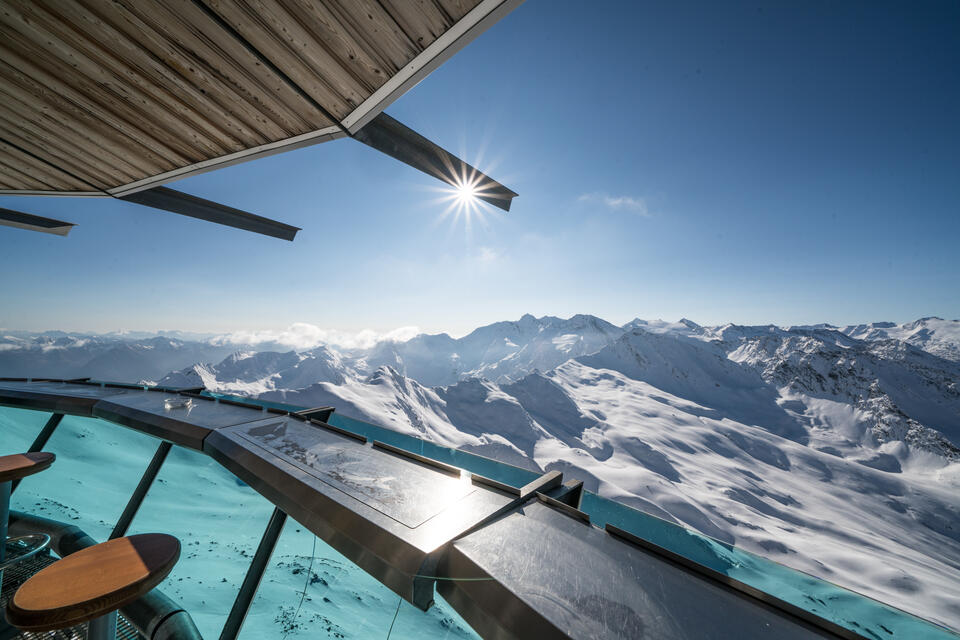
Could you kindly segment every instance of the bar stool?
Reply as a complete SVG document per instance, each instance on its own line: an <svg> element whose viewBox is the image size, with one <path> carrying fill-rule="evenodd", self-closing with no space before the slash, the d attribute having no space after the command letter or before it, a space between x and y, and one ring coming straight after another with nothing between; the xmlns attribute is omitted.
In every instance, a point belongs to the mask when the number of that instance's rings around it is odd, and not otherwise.
<svg viewBox="0 0 960 640"><path fill-rule="evenodd" d="M160 583L170 572L179 558L180 544L176 537L164 534L152 533L118 538L75 552L44 568L22 584L7 604L6 617L11 625L25 631L49 631L67 628L89 621L87 640L116 640L117 609L140 598Z"/></svg>
<svg viewBox="0 0 960 640"><path fill-rule="evenodd" d="M10 496L13 482L46 469L52 465L56 458L55 454L47 452L36 452L34 453L15 454L0 457L0 581L2 581L3 569L10 564L35 553L49 544L49 537L42 534L32 535L9 541L15 544L8 545L7 537ZM12 552L20 552L18 557L7 559L8 546Z"/></svg>

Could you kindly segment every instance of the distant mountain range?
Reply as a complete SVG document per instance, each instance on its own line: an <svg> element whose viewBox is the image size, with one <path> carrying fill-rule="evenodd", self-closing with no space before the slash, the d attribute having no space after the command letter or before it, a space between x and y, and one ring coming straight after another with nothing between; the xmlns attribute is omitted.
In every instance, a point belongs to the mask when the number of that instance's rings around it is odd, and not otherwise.
<svg viewBox="0 0 960 640"><path fill-rule="evenodd" d="M689 320L671 322L635 320L620 327L588 314L565 319L525 315L517 321L493 323L456 339L442 333L355 349L325 345L303 350L269 350L216 338L146 337L11 334L0 337L0 375L101 378L154 381L171 385L203 385L210 389L306 406L334 405L340 413L533 469L561 469L599 493L875 597L955 628L960 628L960 424L960 321L926 318L900 325L889 323L849 326L701 326Z"/></svg>

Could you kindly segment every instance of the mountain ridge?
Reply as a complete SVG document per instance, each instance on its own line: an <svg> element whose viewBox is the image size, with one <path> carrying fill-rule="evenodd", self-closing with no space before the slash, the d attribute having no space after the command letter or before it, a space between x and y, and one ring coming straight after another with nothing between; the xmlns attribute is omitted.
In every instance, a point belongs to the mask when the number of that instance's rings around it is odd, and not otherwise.
<svg viewBox="0 0 960 640"><path fill-rule="evenodd" d="M931 317L904 324L775 326L701 325L686 319L676 322L633 320L620 328L595 316L579 315L567 319L526 315L515 321L495 322L456 339L444 334L420 334L407 340L384 340L365 348L328 345L270 351L229 341L213 344L163 337L129 340L69 335L0 336L0 376L10 362L82 368L84 361L131 371L150 355L164 362L199 354L203 357L148 379L306 406L333 405L342 414L537 471L560 469L595 492L956 628L960 628L960 491L960 350L955 350L956 322Z"/></svg>

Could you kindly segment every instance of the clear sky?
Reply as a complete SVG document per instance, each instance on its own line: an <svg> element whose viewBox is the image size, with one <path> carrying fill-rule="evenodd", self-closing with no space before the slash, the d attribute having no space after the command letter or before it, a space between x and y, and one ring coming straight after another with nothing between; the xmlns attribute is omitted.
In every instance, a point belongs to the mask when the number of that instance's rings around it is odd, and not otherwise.
<svg viewBox="0 0 960 640"><path fill-rule="evenodd" d="M218 331L281 329L297 321L347 331L410 326L459 334L481 324L523 315L591 313L620 324L634 317L695 320L703 324L904 321L928 315L960 318L960 2L570 2L528 0L386 110L392 116L482 168L520 194L508 215L486 207L481 219L446 218L432 179L355 141L335 141L179 181L173 187L304 228L291 243L111 200L0 197L0 205L78 223L68 239L0 227L0 327L24 329Z"/></svg>

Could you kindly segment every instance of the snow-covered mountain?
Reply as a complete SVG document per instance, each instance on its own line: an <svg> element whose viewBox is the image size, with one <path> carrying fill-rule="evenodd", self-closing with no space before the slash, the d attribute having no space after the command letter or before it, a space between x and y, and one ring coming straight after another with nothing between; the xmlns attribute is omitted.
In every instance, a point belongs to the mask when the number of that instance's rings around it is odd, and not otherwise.
<svg viewBox="0 0 960 640"><path fill-rule="evenodd" d="M179 371L172 372L160 379L160 384L178 387L202 385L209 390L251 396L262 394L275 389L300 388L319 382L332 382L338 384L345 382L345 375L352 375L352 371L346 368L338 354L324 347L318 347L306 352L238 351L231 354L215 365L198 363Z"/></svg>
<svg viewBox="0 0 960 640"><path fill-rule="evenodd" d="M913 322L898 325L887 322L845 326L840 331L855 338L866 340L889 338L907 342L924 350L949 360L960 361L960 320L946 320L936 317L926 317Z"/></svg>
<svg viewBox="0 0 960 640"><path fill-rule="evenodd" d="M565 319L548 316L536 318L528 314L515 321L499 322L479 328L457 340L443 334L417 336L406 342L381 342L371 350L352 352L351 359L358 372L368 374L382 366L391 366L405 375L429 386L448 385L465 378L480 377L499 382L507 382L537 370L549 370L570 358L598 351L623 333L623 329L594 316L578 315Z"/></svg>
<svg viewBox="0 0 960 640"><path fill-rule="evenodd" d="M131 337L127 335L95 335L59 332L47 332L36 334L21 332L7 332L0 330L0 376L13 377L91 378L120 381L155 380L173 369L179 369L197 362L218 361L237 348L214 344L207 340L187 340L165 335Z"/></svg>
<svg viewBox="0 0 960 640"><path fill-rule="evenodd" d="M601 494L877 598L960 630L960 322L928 318L902 325L883 323L850 327L702 326L688 319L675 322L634 320L621 328L587 314L566 319L526 316L515 322L497 322L457 339L444 334L420 335L405 341L382 341L369 348L318 347L270 351L214 340L210 347L233 347L215 359L198 359L157 380L170 385L204 384L206 388L306 406L333 405L343 414L532 469L561 469ZM25 339L40 353L39 337L12 336L0 345L0 376L5 354L19 352ZM51 344L81 336L44 336Z"/></svg>

